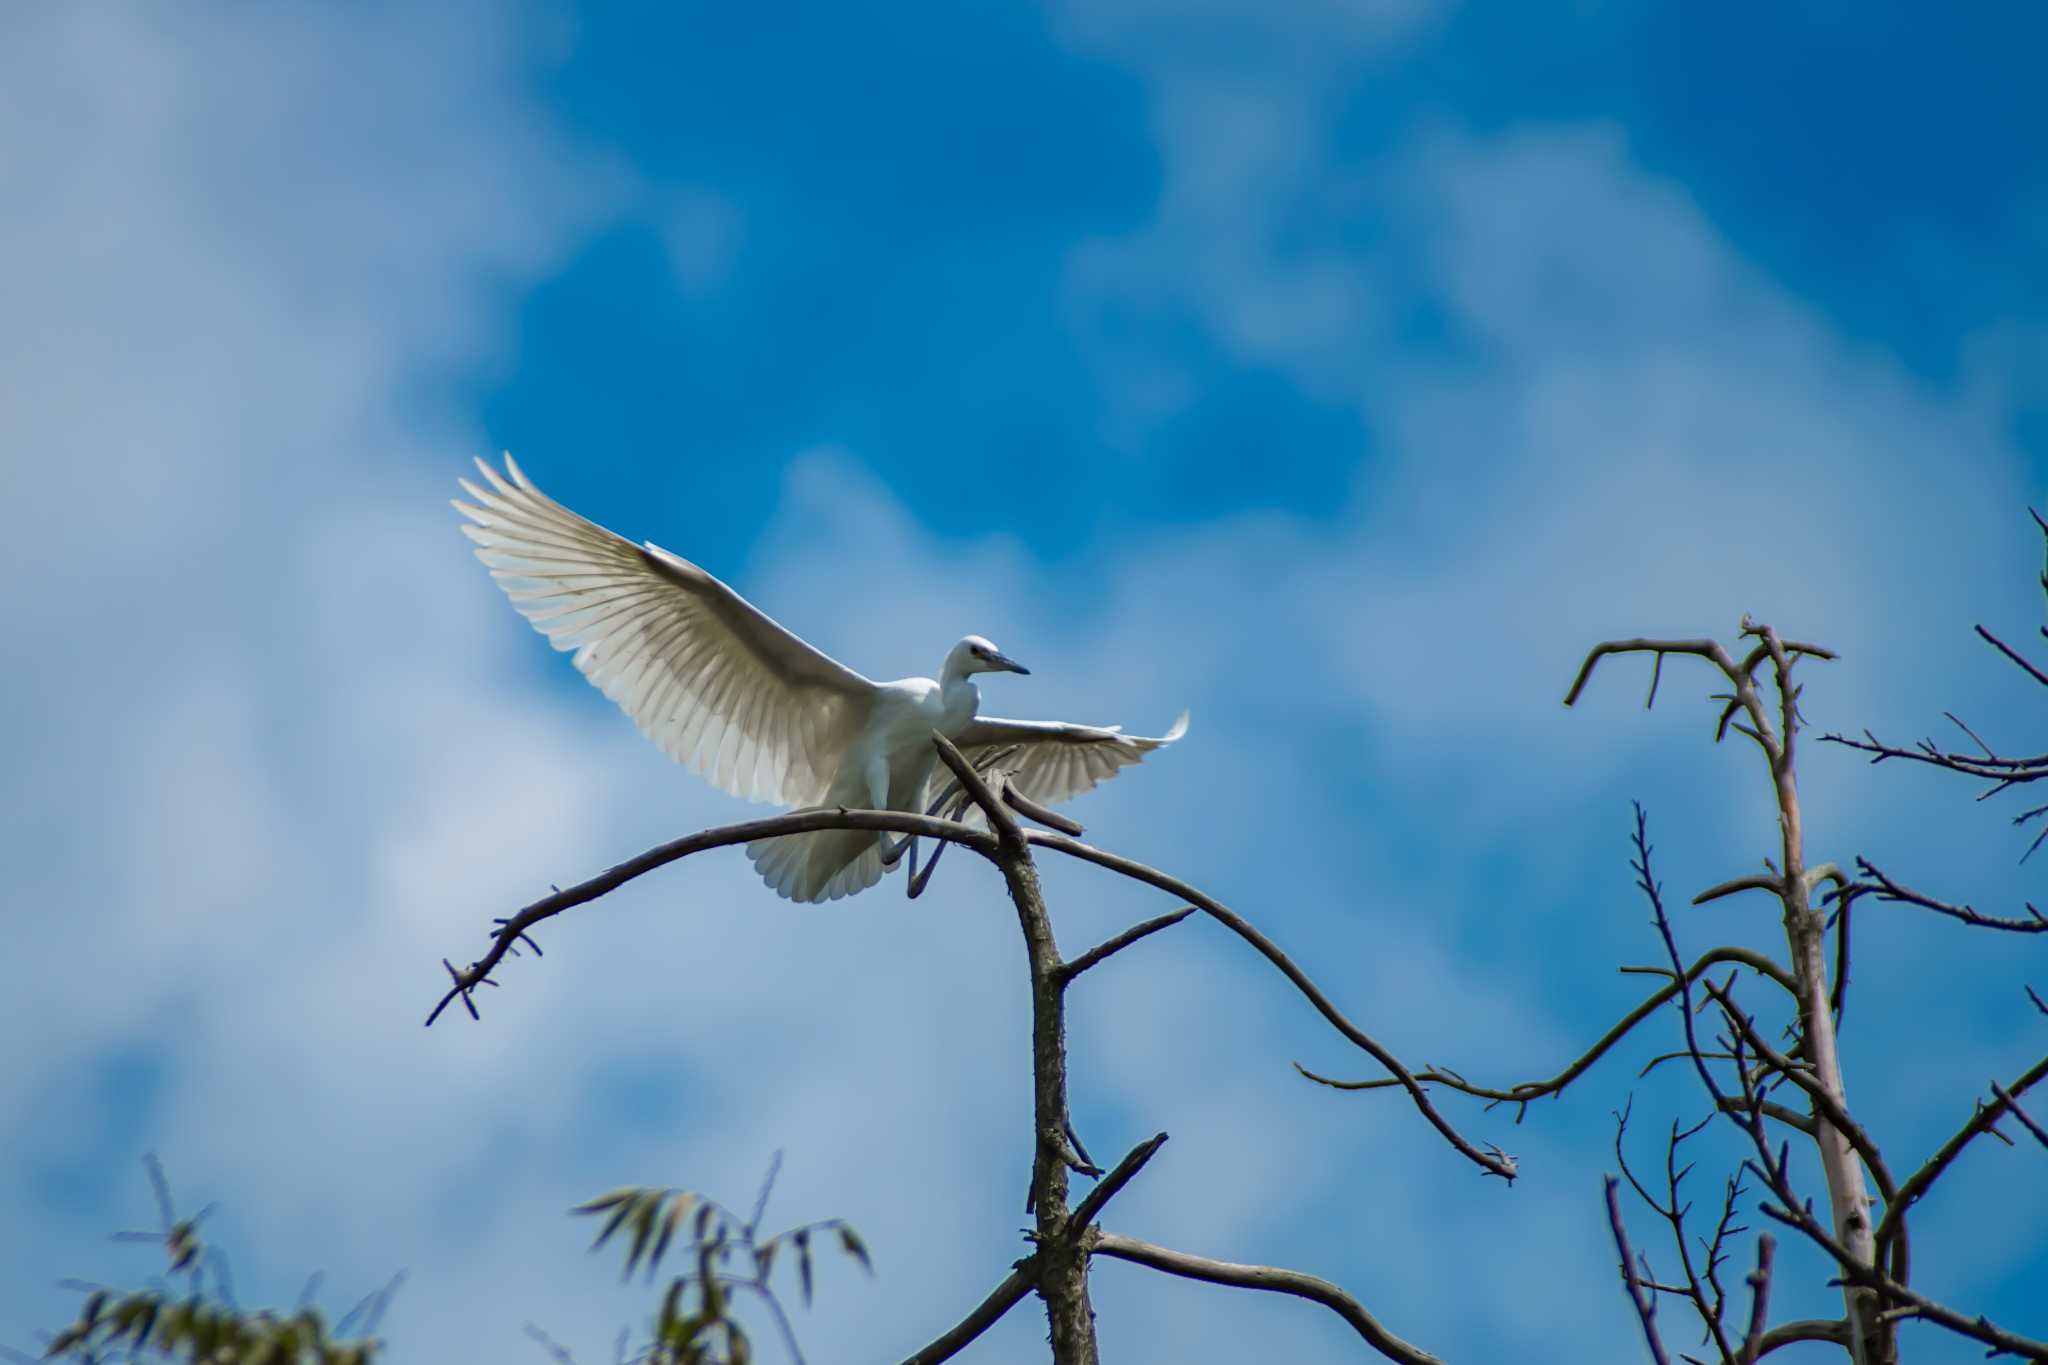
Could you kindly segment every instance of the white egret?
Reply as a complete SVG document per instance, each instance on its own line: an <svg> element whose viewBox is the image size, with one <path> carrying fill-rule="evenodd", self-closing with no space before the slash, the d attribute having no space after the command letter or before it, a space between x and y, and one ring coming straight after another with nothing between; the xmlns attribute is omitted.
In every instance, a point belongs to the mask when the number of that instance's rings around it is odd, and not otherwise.
<svg viewBox="0 0 2048 1365"><path fill-rule="evenodd" d="M460 479L473 503L454 502L470 523L461 527L518 611L617 705L668 755L735 796L793 806L924 810L935 792L933 730L952 739L972 762L996 758L1022 796L1046 805L1078 795L1185 733L1186 714L1161 738L1125 736L1119 728L980 717L976 673L1028 671L979 635L967 635L947 653L938 680L919 677L878 684L842 665L788 631L697 565L650 544L635 545L558 504L539 491L508 454L503 474L478 459L488 488ZM746 848L758 872L782 896L801 903L833 900L875 885L902 849L874 831L823 831L758 840Z"/></svg>

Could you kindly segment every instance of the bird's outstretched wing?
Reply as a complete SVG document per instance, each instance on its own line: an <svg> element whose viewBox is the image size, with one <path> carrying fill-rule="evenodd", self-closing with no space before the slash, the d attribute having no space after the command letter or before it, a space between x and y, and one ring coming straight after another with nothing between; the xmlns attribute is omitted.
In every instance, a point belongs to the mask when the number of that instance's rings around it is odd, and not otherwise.
<svg viewBox="0 0 2048 1365"><path fill-rule="evenodd" d="M1183 712L1166 735L1154 738L1124 735L1119 727L1098 727L1069 723L978 717L954 740L968 761L977 763L998 751L1009 750L992 765L1011 773L1014 786L1027 798L1048 806L1090 790L1126 767L1138 764L1147 754L1184 736L1189 716ZM935 773L932 790L935 795L948 775L941 769Z"/></svg>
<svg viewBox="0 0 2048 1365"><path fill-rule="evenodd" d="M700 567L649 544L638 546L568 510L540 492L507 455L504 475L478 459L488 487L459 481L475 503L453 503L472 522L461 527L512 603L558 650L574 650L573 663L667 754L724 790L748 799L807 805L821 801L845 751L869 717L876 685L802 641Z"/></svg>

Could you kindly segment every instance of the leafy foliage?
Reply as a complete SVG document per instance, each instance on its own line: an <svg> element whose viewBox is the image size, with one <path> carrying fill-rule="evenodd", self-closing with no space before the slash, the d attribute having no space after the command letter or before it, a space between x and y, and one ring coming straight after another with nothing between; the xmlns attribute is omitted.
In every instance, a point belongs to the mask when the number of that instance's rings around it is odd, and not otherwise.
<svg viewBox="0 0 2048 1365"><path fill-rule="evenodd" d="M306 1304L289 1314L242 1310L234 1301L223 1259L199 1237L198 1228L208 1210L189 1218L176 1218L160 1164L152 1156L144 1158L159 1204L162 1231L119 1233L116 1240L160 1243L167 1262L166 1276L184 1279L181 1291L163 1285L125 1293L90 1287L77 1319L50 1339L44 1358L96 1365L117 1356L130 1361L146 1354L192 1365L370 1365L383 1345L373 1335L375 1322L399 1281L364 1300L331 1330L319 1310ZM342 1339L359 1318L367 1329L360 1338Z"/></svg>
<svg viewBox="0 0 2048 1365"><path fill-rule="evenodd" d="M625 1244L623 1275L629 1279L643 1269L651 1282L672 1249L679 1249L690 1267L671 1280L662 1300L649 1344L633 1357L630 1365L745 1365L754 1358L752 1341L732 1311L736 1294L750 1294L759 1299L774 1317L790 1357L800 1362L803 1356L770 1280L777 1263L794 1264L802 1300L808 1307L814 1294L814 1243L821 1235L835 1240L840 1250L873 1274L867 1248L855 1230L841 1218L811 1222L763 1238L758 1230L781 1160L776 1154L750 1217L744 1219L710 1198L681 1188L621 1187L574 1209L575 1214L606 1217L591 1249L598 1250L618 1236Z"/></svg>

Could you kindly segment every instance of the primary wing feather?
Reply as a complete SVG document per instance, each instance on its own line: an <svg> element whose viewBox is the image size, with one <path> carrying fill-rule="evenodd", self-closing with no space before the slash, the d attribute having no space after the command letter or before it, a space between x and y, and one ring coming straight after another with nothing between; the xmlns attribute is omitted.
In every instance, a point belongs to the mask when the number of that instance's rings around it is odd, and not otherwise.
<svg viewBox="0 0 2048 1365"><path fill-rule="evenodd" d="M504 474L478 460L488 487L461 480L473 503L453 503L470 521L461 528L517 610L559 650L574 651L573 664L669 756L737 796L800 806L819 802L874 704L875 684L799 639L702 568L651 544L635 545L547 498L507 455Z"/></svg>
<svg viewBox="0 0 2048 1365"><path fill-rule="evenodd" d="M1087 791L1121 771L1142 761L1145 755L1184 736L1188 718L1184 712L1167 734L1159 737L1129 736L1116 727L1099 727L1060 722L1024 721L984 717L973 719L954 741L971 763L998 750L1011 750L993 765L1012 774L1011 781L1026 798L1049 806Z"/></svg>

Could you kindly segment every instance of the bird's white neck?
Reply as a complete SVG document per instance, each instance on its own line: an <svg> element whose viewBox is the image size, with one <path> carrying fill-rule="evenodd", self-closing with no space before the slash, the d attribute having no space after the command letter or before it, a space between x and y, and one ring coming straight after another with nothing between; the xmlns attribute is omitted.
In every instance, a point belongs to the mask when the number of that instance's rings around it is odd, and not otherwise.
<svg viewBox="0 0 2048 1365"><path fill-rule="evenodd" d="M970 679L966 666L967 660L956 655L949 656L941 673L941 702L948 719L963 724L979 712L979 689Z"/></svg>

